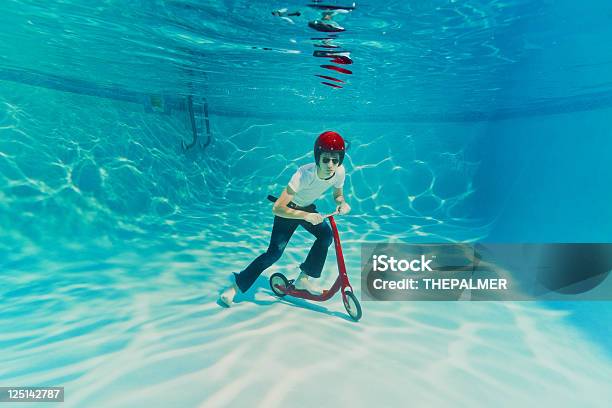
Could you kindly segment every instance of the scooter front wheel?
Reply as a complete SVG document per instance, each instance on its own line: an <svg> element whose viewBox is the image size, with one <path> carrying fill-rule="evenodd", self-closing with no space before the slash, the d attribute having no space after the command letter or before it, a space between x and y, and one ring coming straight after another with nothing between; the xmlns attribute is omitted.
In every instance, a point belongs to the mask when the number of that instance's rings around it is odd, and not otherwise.
<svg viewBox="0 0 612 408"><path fill-rule="evenodd" d="M346 310L349 315L353 320L358 321L362 316L362 310L359 302L356 297L352 292L347 290L343 293L345 294L344 305Z"/></svg>
<svg viewBox="0 0 612 408"><path fill-rule="evenodd" d="M277 286L282 286L286 288L288 287L289 283L287 279L283 274L279 273L274 273L270 278L269 280L271 289L276 295L280 297L285 297L286 293L279 289Z"/></svg>

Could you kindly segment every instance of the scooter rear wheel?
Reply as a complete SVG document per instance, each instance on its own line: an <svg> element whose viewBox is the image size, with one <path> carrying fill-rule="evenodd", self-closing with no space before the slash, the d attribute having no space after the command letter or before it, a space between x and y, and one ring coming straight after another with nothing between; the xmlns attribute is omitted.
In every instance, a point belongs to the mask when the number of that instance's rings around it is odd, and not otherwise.
<svg viewBox="0 0 612 408"><path fill-rule="evenodd" d="M289 283L287 279L283 274L279 273L274 273L270 278L269 280L271 289L276 295L280 297L285 297L286 293L277 288L276 285L287 287L288 287Z"/></svg>
<svg viewBox="0 0 612 408"><path fill-rule="evenodd" d="M362 316L362 310L359 302L356 297L352 292L347 290L345 293L346 299L345 297L344 304L345 308L350 317L357 322Z"/></svg>

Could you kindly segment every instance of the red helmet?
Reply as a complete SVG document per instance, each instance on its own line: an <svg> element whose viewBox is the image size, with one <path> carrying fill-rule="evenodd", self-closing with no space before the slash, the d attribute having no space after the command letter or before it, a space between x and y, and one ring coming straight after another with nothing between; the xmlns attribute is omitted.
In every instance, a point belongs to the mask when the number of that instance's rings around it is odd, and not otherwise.
<svg viewBox="0 0 612 408"><path fill-rule="evenodd" d="M315 142L314 149L315 162L318 166L320 156L322 152L335 152L339 153L339 165L341 165L343 161L345 154L345 143L341 135L335 132L331 131L325 131L319 135Z"/></svg>

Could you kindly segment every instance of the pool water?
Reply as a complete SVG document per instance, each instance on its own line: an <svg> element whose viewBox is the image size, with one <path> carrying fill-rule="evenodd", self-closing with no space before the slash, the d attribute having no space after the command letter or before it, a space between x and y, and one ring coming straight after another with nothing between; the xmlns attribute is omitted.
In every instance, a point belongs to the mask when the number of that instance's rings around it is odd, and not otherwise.
<svg viewBox="0 0 612 408"><path fill-rule="evenodd" d="M575 12L571 2L475 1L390 2L381 5L359 3L353 12L335 17L346 30L331 39L349 53L353 64L334 63L353 73L330 72L313 52L321 43L307 22L321 15L306 2L286 2L278 6L303 11L290 22L273 16L267 2L223 1L201 3L183 0L95 5L80 1L50 2L12 1L3 6L0 46L0 386L65 386L65 406L347 406L450 406L603 406L611 397L610 302L363 302L364 318L356 324L347 317L339 297L320 304L274 297L266 278L275 271L294 277L313 240L305 230L298 230L282 256L230 310L215 303L231 272L238 272L267 248L273 217L267 194L279 194L297 168L312 161L312 141L322 130L336 129L350 141L345 191L353 212L337 219L350 279L359 296L361 242L609 242L612 228L609 120L612 106L610 79L610 5L595 1ZM207 140L203 103L208 104L211 144L184 150L194 137L186 102L188 94L195 99L198 143ZM321 277L323 286L335 280L335 263L331 252ZM323 85L317 74L343 78L342 89ZM335 208L330 196L317 202L323 213Z"/></svg>

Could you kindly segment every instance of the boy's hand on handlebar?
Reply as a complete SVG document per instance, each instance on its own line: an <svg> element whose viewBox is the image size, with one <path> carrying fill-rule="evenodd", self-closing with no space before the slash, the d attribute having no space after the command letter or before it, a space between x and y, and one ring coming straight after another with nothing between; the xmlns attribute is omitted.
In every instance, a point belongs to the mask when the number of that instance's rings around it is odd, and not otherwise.
<svg viewBox="0 0 612 408"><path fill-rule="evenodd" d="M336 208L339 215L344 215L348 214L351 210L351 207L345 202L344 202Z"/></svg>
<svg viewBox="0 0 612 408"><path fill-rule="evenodd" d="M323 222L324 219L323 218L321 214L317 213L308 213L305 217L304 219L308 222L314 225L317 225Z"/></svg>

